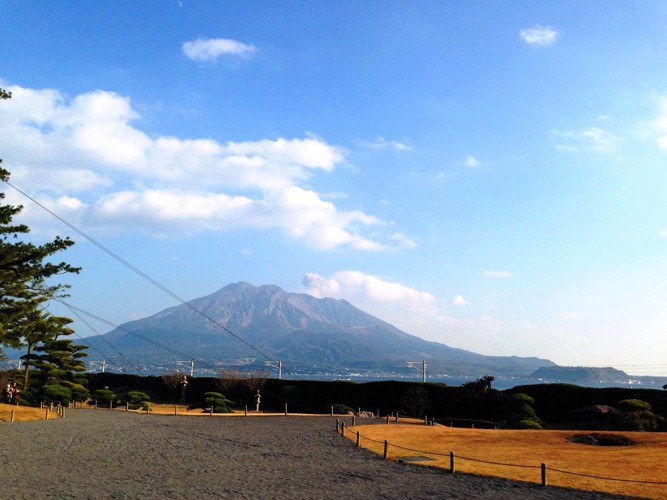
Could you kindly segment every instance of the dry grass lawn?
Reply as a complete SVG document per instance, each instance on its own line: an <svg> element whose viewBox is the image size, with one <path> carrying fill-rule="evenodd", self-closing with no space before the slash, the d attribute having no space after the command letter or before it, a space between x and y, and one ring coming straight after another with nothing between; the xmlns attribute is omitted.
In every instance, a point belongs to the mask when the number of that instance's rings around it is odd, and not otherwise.
<svg viewBox="0 0 667 500"><path fill-rule="evenodd" d="M400 423L346 427L345 437L356 442L356 433L360 433L360 445L380 455L384 454L384 441L388 440L388 459L395 460L400 457L428 456L434 461L416 463L450 469L450 451L455 452L455 466L457 472L494 476L537 483L541 481L541 462L547 465L547 481L549 485L661 499L667 499L667 433L621 432L637 444L627 447L593 446L571 442L572 437L584 431L555 431L463 429ZM45 420L46 409L0 404L0 422L10 422L14 410L14 421ZM208 415L200 410L188 410L187 406L168 404L151 404L151 413L167 415ZM277 413L252 413L253 416L269 416ZM225 416L244 416L246 412L240 411ZM54 410L47 417L53 419L59 418ZM616 480L597 479L611 478Z"/></svg>
<svg viewBox="0 0 667 500"><path fill-rule="evenodd" d="M547 465L547 481L549 485L653 498L667 499L667 433L621 432L637 444L627 447L594 446L570 442L573 436L586 433L581 431L509 430L464 429L409 424L380 424L345 428L345 437L356 442L356 433L360 433L360 445L383 456L384 440L389 441L388 458L394 460L400 457L429 456L435 460L420 463L450 469L450 451L455 453L455 471L541 483L541 462ZM652 484L596 479L560 472L556 470L585 475L634 481L659 482L664 484ZM497 465L475 461L469 459L520 466Z"/></svg>
<svg viewBox="0 0 667 500"><path fill-rule="evenodd" d="M46 409L35 408L31 407L13 405L0 403L0 422L11 422L12 409L14 412L14 422L22 421L43 420L46 418ZM56 411L48 411L48 419L55 419L59 418Z"/></svg>

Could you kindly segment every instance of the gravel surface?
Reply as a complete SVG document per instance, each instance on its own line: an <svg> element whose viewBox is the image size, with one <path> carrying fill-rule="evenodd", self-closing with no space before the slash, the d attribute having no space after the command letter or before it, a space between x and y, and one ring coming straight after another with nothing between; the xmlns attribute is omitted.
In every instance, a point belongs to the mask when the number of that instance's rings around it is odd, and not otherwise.
<svg viewBox="0 0 667 500"><path fill-rule="evenodd" d="M106 410L70 409L65 419L59 420L0 424L0 498L209 498L298 499L302 498L491 499L565 499L620 498L604 495L491 478L449 473L427 467L390 462L358 447L335 432L335 418L286 416L243 417L171 416L147 415Z"/></svg>

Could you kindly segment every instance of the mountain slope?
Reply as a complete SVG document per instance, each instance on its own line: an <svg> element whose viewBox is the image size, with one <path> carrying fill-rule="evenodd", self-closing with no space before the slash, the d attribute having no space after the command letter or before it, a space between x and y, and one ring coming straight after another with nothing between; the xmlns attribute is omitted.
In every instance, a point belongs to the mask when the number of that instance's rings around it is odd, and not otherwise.
<svg viewBox="0 0 667 500"><path fill-rule="evenodd" d="M442 373L472 375L488 373L509 376L524 376L543 366L555 366L551 361L535 358L500 357L486 356L428 341L406 333L391 325L356 308L345 300L320 299L304 294L288 293L274 285L255 286L243 282L229 285L215 293L160 312L148 318L127 323L100 338L90 338L91 345L111 357L113 349L129 359L145 362L173 357L174 353L159 347L156 343L188 356L209 362L229 362L243 358L252 358L260 362L270 359L303 367L315 365L336 367L377 368L396 366L404 367L406 361L426 360L432 368L439 367Z"/></svg>

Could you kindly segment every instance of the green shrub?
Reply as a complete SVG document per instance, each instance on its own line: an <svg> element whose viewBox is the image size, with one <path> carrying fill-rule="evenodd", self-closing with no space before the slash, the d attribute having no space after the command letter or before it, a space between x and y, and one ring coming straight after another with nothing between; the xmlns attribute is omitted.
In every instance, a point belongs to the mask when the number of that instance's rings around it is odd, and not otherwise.
<svg viewBox="0 0 667 500"><path fill-rule="evenodd" d="M61 385L55 384L51 384L49 385L44 385L42 388L42 395L44 399L47 403L59 403L63 405L67 405L71 401L72 395L72 391L68 388Z"/></svg>
<svg viewBox="0 0 667 500"><path fill-rule="evenodd" d="M613 428L636 431L653 431L661 429L665 426L665 418L659 415L654 414L651 410L651 405L644 401L636 399L627 399L618 402L618 407L622 410L624 414L619 420L615 422Z"/></svg>
<svg viewBox="0 0 667 500"><path fill-rule="evenodd" d="M81 384L76 383L72 384L70 388L72 393L72 401L85 401L90 398L90 391Z"/></svg>
<svg viewBox="0 0 667 500"><path fill-rule="evenodd" d="M217 392L206 392L204 394L205 402L208 407L212 407L214 413L231 413L232 411L231 405L235 403L227 398L222 394Z"/></svg>
<svg viewBox="0 0 667 500"><path fill-rule="evenodd" d="M151 398L146 393L138 391L131 391L127 393L127 400L132 404L145 402L143 401L150 401Z"/></svg>
<svg viewBox="0 0 667 500"><path fill-rule="evenodd" d="M512 395L512 399L518 402L532 406L535 402L534 398L524 393L519 393Z"/></svg>
<svg viewBox="0 0 667 500"><path fill-rule="evenodd" d="M113 391L106 389L100 389L92 392L92 398L99 403L103 404L107 404L114 400L116 396Z"/></svg>
<svg viewBox="0 0 667 500"><path fill-rule="evenodd" d="M507 401L503 413L503 425L512 428L519 429L542 428L542 422L536 413L532 406L534 403L534 399L528 395L523 393L519 393L512 395Z"/></svg>
<svg viewBox="0 0 667 500"><path fill-rule="evenodd" d="M650 404L641 400L635 399L627 399L618 402L617 407L625 412L644 411L651 411L652 408Z"/></svg>
<svg viewBox="0 0 667 500"><path fill-rule="evenodd" d="M351 413L354 414L355 410L352 408L348 406L341 404L331 404L326 406L326 411L330 413L332 406L333 408L333 413L339 415L343 415Z"/></svg>
<svg viewBox="0 0 667 500"><path fill-rule="evenodd" d="M515 428L520 429L542 429L542 428L541 424L537 421L530 419L522 419L515 424Z"/></svg>

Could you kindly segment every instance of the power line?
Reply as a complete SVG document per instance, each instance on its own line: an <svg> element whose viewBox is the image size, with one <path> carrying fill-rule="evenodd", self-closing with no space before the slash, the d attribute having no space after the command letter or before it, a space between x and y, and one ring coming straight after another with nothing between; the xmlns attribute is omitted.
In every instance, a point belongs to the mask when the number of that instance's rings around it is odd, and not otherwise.
<svg viewBox="0 0 667 500"><path fill-rule="evenodd" d="M273 358L238 335L202 311L193 306L193 305L147 274L121 257L117 254L97 241L69 222L61 217L29 195L8 181L3 181L12 188L30 200L38 206L104 252L143 278L150 283L169 295L176 300L232 336L243 343L248 347L270 361L275 361Z"/></svg>
<svg viewBox="0 0 667 500"><path fill-rule="evenodd" d="M75 314L80 317L77 313L83 314L108 325L114 328L129 334L179 357L185 357L189 359L196 360L198 364L212 369L216 368L206 361L196 358L190 354L182 352L167 346L155 340L128 329L121 325L117 325L112 322L94 314L72 305L60 299L53 299L67 307ZM111 347L133 367L138 370L138 367L129 362L125 356L115 347L102 336L98 334L99 337ZM97 332L86 323L96 334Z"/></svg>

